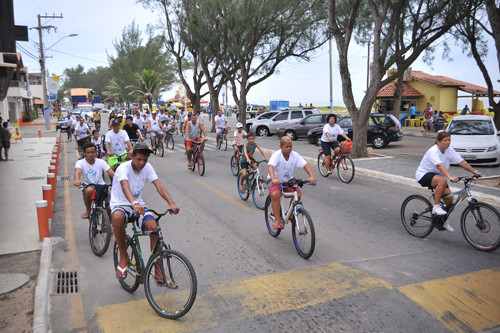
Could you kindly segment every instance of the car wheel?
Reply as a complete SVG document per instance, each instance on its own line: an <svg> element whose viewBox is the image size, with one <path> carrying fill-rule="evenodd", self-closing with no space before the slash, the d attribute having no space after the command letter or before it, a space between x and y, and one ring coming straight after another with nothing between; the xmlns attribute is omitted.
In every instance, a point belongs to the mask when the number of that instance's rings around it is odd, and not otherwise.
<svg viewBox="0 0 500 333"><path fill-rule="evenodd" d="M297 138L295 132L291 130L288 130L284 132L284 135L289 137L292 140L296 140Z"/></svg>
<svg viewBox="0 0 500 333"><path fill-rule="evenodd" d="M262 137L266 137L269 136L269 130L265 127L259 127L257 130L257 134Z"/></svg>
<svg viewBox="0 0 500 333"><path fill-rule="evenodd" d="M321 146L321 136L323 135L318 135L314 140L317 146Z"/></svg>
<svg viewBox="0 0 500 333"><path fill-rule="evenodd" d="M380 135L375 135L372 140L372 144L373 148L378 149L385 147L387 144L388 143L386 138L384 136Z"/></svg>

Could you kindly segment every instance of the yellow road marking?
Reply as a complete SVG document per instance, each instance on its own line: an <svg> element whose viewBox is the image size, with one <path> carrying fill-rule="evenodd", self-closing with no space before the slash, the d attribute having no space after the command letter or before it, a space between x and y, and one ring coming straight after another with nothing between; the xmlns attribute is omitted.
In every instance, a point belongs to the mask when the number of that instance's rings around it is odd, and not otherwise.
<svg viewBox="0 0 500 333"><path fill-rule="evenodd" d="M260 315L267 315L289 310L294 310L327 302L340 298L364 292L371 292L392 289L392 285L381 280L374 278L363 272L340 264L331 264L322 266L290 271L209 286L200 289L194 305L188 314L176 321L166 320L158 316L150 306L146 299L101 307L97 309L97 321L103 332L123 332L123 330L134 331L138 330L146 332L189 332L205 328L218 326Z"/></svg>
<svg viewBox="0 0 500 333"><path fill-rule="evenodd" d="M398 289L422 308L444 324L451 330L458 333L464 332L477 331L500 325L500 268L495 268L442 279L405 286Z"/></svg>
<svg viewBox="0 0 500 333"><path fill-rule="evenodd" d="M250 208L233 199L224 193L216 189L210 185L198 179L196 181L204 186L214 192L228 201L247 211L251 209Z"/></svg>
<svg viewBox="0 0 500 333"><path fill-rule="evenodd" d="M73 224L72 217L73 213L71 209L70 186L70 181L64 181L65 211L66 240L67 252L67 257L66 266L71 270L75 270L79 268L78 254L76 246L74 226ZM86 327L86 322L82 298L81 294L76 294L71 296L70 302L71 306L69 311L72 329L79 329L79 332L86 332L86 330L82 330L80 329ZM64 170L64 176L69 177L68 161L66 151L66 141L64 141L64 151L65 155Z"/></svg>
<svg viewBox="0 0 500 333"><path fill-rule="evenodd" d="M166 161L162 158L156 155L153 155L153 157L154 157L158 160L162 162L167 165L168 165L168 162Z"/></svg>

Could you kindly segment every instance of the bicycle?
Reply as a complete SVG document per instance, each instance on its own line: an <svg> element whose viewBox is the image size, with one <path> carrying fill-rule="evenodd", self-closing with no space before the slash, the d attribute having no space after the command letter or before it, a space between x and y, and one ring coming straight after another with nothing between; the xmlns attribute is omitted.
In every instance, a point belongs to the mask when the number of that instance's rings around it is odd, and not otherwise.
<svg viewBox="0 0 500 333"><path fill-rule="evenodd" d="M266 180L260 175L259 164L267 160L260 161L252 161L257 164L256 170L249 166L248 170L247 175L243 182L243 193L240 189L241 180L242 174L237 177L237 188L241 199L245 201L247 200L251 191L254 204L259 209L264 210L267 197L268 193L268 188Z"/></svg>
<svg viewBox="0 0 500 333"><path fill-rule="evenodd" d="M93 186L93 191L91 197L91 208L89 216L89 241L92 252L99 257L105 254L109 246L112 231L109 213L108 215L107 205L109 205L109 190L110 184L103 185L97 184L89 184L83 183L79 188L84 189L89 186Z"/></svg>
<svg viewBox="0 0 500 333"><path fill-rule="evenodd" d="M305 184L313 185L301 179L291 179L290 181L281 184L283 189L288 188L293 190L293 192L287 192L283 191L280 201L280 213L281 215L280 222L283 227L291 221L292 227L292 235L295 247L298 253L302 258L307 259L312 256L315 248L315 232L313 223L309 214L304 208L302 203L298 198L297 187L301 187ZM271 204L271 197L269 194L266 199L265 208L265 220L267 229L272 237L277 237L280 233L282 229L274 229L275 219ZM283 198L292 198L287 210L285 212Z"/></svg>
<svg viewBox="0 0 500 333"><path fill-rule="evenodd" d="M222 129L219 136L219 140L217 146L218 149L223 149L225 152L227 149L227 134L226 134L229 129L230 128L222 128Z"/></svg>
<svg viewBox="0 0 500 333"><path fill-rule="evenodd" d="M475 175L471 177L458 177L459 181L464 181L464 189L451 193L457 199L450 205L444 207L447 215L436 215L432 213L434 198L434 191L431 187L432 194L428 200L422 195L415 194L408 196L403 202L401 208L401 217L403 225L410 234L417 237L423 238L429 235L434 228L444 230L443 225L455 208L467 197L467 206L463 211L460 220L461 230L464 237L471 246L478 250L489 252L497 249L500 245L500 213L492 206L486 203L479 202L470 192L471 182L481 176Z"/></svg>
<svg viewBox="0 0 500 333"><path fill-rule="evenodd" d="M137 230L135 223L138 216L134 216L126 222L132 224L133 235L126 238L126 246L129 259L126 277L119 281L123 289L131 293L137 290L139 284L143 284L148 302L157 314L167 319L176 319L186 314L192 306L195 300L197 292L197 279L193 266L185 256L179 252L171 249L170 245L164 240L159 221L165 215L174 210L170 209L161 214L149 209L156 216L157 231L147 231ZM154 246L152 253L145 266L142 256L139 237L152 235L157 233L158 239ZM113 255L115 269L117 269L119 258L118 246L115 240Z"/></svg>
<svg viewBox="0 0 500 333"><path fill-rule="evenodd" d="M351 151L352 145L351 141L348 145L345 141L340 144L340 153L335 153L331 159L331 163L330 170L335 170L337 167L337 172L339 177L342 182L347 183L351 182L354 177L355 171L355 167L353 161L349 155ZM318 169L320 173L323 177L327 177L331 174L327 172L325 161L325 154L323 149L319 149L319 153L317 161Z"/></svg>
<svg viewBox="0 0 500 333"><path fill-rule="evenodd" d="M173 128L172 130L167 132L166 134L165 143L166 148L169 149L174 150L174 143L173 132Z"/></svg>
<svg viewBox="0 0 500 333"><path fill-rule="evenodd" d="M205 172L205 162L203 153L200 151L200 147L199 147L202 141L196 141L192 140L193 144L192 152L191 167L190 171L194 171L196 167L197 164L198 166L198 172L200 176L203 176Z"/></svg>
<svg viewBox="0 0 500 333"><path fill-rule="evenodd" d="M237 177L241 170L241 167L239 162L241 158L242 155L240 151L238 149L238 151L235 158L234 153L231 157L230 163L231 167L232 174Z"/></svg>
<svg viewBox="0 0 500 333"><path fill-rule="evenodd" d="M158 152L161 157L165 156L164 155L163 136L163 135L162 131L152 131L150 135L151 145L152 148L153 146L153 140L156 136L156 144L155 149L153 149L155 156Z"/></svg>

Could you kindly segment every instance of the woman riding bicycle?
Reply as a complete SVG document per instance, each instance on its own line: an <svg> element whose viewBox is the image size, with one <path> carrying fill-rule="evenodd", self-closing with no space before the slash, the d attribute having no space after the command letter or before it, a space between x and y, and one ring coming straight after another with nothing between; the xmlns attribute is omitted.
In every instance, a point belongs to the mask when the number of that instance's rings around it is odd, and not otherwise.
<svg viewBox="0 0 500 333"><path fill-rule="evenodd" d="M451 175L448 170L451 163L457 164L466 170L476 174L483 175L469 165L454 149L449 148L451 141L451 135L447 132L443 131L438 133L435 145L428 149L423 158L416 172L415 177L421 186L434 189L434 205L432 213L438 215L446 215L446 211L441 207L440 202L442 197L446 205L450 204L454 201L447 183L447 178L453 182L458 182L458 178ZM447 220L442 227L449 231L453 231L453 229L449 224Z"/></svg>
<svg viewBox="0 0 500 333"><path fill-rule="evenodd" d="M333 149L334 154L338 154L340 150L340 146L337 140L338 135L342 136L348 141L350 141L349 137L345 134L341 127L335 123L336 121L336 117L333 113L327 116L327 124L324 125L323 130L323 134L321 138L321 146L325 155L325 166L327 170L327 174L331 174L333 172L330 170L331 164L331 157L330 153Z"/></svg>

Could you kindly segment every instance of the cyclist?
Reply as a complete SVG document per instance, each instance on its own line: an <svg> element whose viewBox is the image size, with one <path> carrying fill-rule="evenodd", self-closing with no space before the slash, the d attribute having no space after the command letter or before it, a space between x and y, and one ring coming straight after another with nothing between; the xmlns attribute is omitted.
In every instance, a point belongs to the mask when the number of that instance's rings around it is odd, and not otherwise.
<svg viewBox="0 0 500 333"><path fill-rule="evenodd" d="M126 221L135 214L142 216L137 222L140 229L151 231L156 230L156 225L153 215L146 211L146 206L142 198L142 191L146 182L151 182L155 186L157 191L160 195L168 204L170 209L173 209L173 214L177 214L179 210L166 188L160 182L151 164L147 162L152 151L146 143L140 142L135 145L133 152L133 158L122 165L117 171L113 180L110 205L111 206L114 236L117 243L120 254L120 258L117 266L116 277L123 280L127 275L127 265L129 260L126 248ZM152 250L157 239L157 235L152 234L150 237L151 248Z"/></svg>
<svg viewBox="0 0 500 333"><path fill-rule="evenodd" d="M76 137L78 144L78 153L81 154L83 144L85 143L83 139L88 136L92 134L90 129L88 125L84 122L84 118L83 117L79 117L79 121L74 127L74 134Z"/></svg>
<svg viewBox="0 0 500 333"><path fill-rule="evenodd" d="M136 142L139 140L143 141L145 139L144 138L138 125L133 122L133 120L132 116L127 116L126 119L126 124L124 128L128 135L130 140Z"/></svg>
<svg viewBox="0 0 500 333"><path fill-rule="evenodd" d="M479 175L483 175L469 165L454 149L449 148L451 141L451 134L447 132L443 131L437 134L437 138L435 144L427 150L420 163L415 175L416 179L422 187L434 188L434 205L431 213L438 215L445 215L448 213L439 205L442 197L446 205L452 204L453 197L447 183L447 178L454 183L458 182L458 178L452 175L448 170L451 163L457 164L466 170ZM443 226L446 230L450 231L454 230L446 220Z"/></svg>
<svg viewBox="0 0 500 333"><path fill-rule="evenodd" d="M184 110L183 111L182 109L178 115L179 121L179 125L181 133L182 134L184 134L183 129L184 122L186 117L186 114Z"/></svg>
<svg viewBox="0 0 500 333"><path fill-rule="evenodd" d="M166 118L165 121L163 128L164 132L164 143L166 147L167 136L171 135L171 132L173 128L168 118Z"/></svg>
<svg viewBox="0 0 500 333"><path fill-rule="evenodd" d="M257 148L265 158L266 162L270 162L267 156L260 146L255 142L255 134L250 131L247 135L247 143L243 147L243 152L242 156L240 160L242 172L240 183L240 192L244 194L243 183L244 179L246 179L247 175L247 170L249 166L256 170L257 165L253 156Z"/></svg>
<svg viewBox="0 0 500 333"><path fill-rule="evenodd" d="M338 135L342 136L348 141L350 141L349 137L345 134L341 127L335 123L336 119L335 115L329 114L327 117L327 124L324 125L323 129L323 133L321 139L321 146L325 155L325 166L329 175L333 172L330 170L331 164L331 157L330 153L333 149L334 154L338 154L340 150L340 146L337 140Z"/></svg>
<svg viewBox="0 0 500 333"><path fill-rule="evenodd" d="M188 169L191 168L191 153L193 145L193 141L198 141L201 139L200 132L204 134L204 141L201 142L200 148L200 152L203 152L204 147L204 143L207 139L207 135L203 125L197 122L197 116L192 114L191 119L187 124L186 129L186 137L185 141L187 157L188 161Z"/></svg>
<svg viewBox="0 0 500 333"><path fill-rule="evenodd" d="M86 114L84 115L85 123L90 128L92 128L93 123L93 119Z"/></svg>
<svg viewBox="0 0 500 333"><path fill-rule="evenodd" d="M243 138L247 137L247 133L243 130L243 126L242 123L237 123L235 132L234 133L234 140L232 144L234 151L234 157L236 160L238 152L243 153L243 147L244 143Z"/></svg>
<svg viewBox="0 0 500 333"><path fill-rule="evenodd" d="M96 155L99 159L100 158L103 156L104 156L103 151L103 143L101 138L99 135L99 131L96 129L95 128L92 132L92 136L90 142L94 144L96 147Z"/></svg>
<svg viewBox="0 0 500 333"><path fill-rule="evenodd" d="M153 110L150 118L148 118L148 124L147 126L148 132L152 140L152 149L156 151L156 133L162 130L162 125L157 115L155 110Z"/></svg>
<svg viewBox="0 0 500 333"><path fill-rule="evenodd" d="M112 123L112 130L108 131L105 136L105 140L107 160L109 166L115 170L120 161L125 161L130 153L132 152L132 146L129 139L127 132L123 130L120 130L120 125L121 123L119 119L114 119Z"/></svg>
<svg viewBox="0 0 500 333"><path fill-rule="evenodd" d="M71 141L72 139L72 133L74 121L72 116L71 111L69 111L66 118L67 126L68 126L66 130L67 131L67 135L68 141Z"/></svg>
<svg viewBox="0 0 500 333"><path fill-rule="evenodd" d="M96 110L95 108L93 115L94 122L96 129L100 129L101 123L101 115L97 108Z"/></svg>
<svg viewBox="0 0 500 333"><path fill-rule="evenodd" d="M292 150L292 140L287 136L283 136L280 140L280 150L275 151L272 155L268 163L268 172L267 181L272 183L269 187L269 193L271 197L272 203L271 203L275 219L274 229L279 229L284 227L280 224L280 199L282 191L281 183L286 182L293 178L293 171L296 167L303 168L309 176L309 180L311 184L315 185L316 181L313 173L310 167L304 159L296 152ZM300 201L301 196L301 192L299 188L297 188L298 196ZM284 192L290 192L294 190L289 188L284 188Z"/></svg>
<svg viewBox="0 0 500 333"><path fill-rule="evenodd" d="M74 186L80 186L84 183L92 185L100 184L101 185L105 185L102 173L106 172L112 180L114 173L113 171L104 160L96 158L96 145L91 142L87 142L83 147L85 158L77 161L75 165ZM88 218L90 213L91 196L93 191L93 186L89 186L82 189L83 195L83 199L86 209L86 210L81 216L82 220Z"/></svg>
<svg viewBox="0 0 500 333"><path fill-rule="evenodd" d="M188 122L190 122L192 115L191 111L190 113L189 111L185 118L184 122L182 124L182 133L184 133L184 137L186 138L186 129Z"/></svg>
<svg viewBox="0 0 500 333"><path fill-rule="evenodd" d="M227 119L225 115L222 115L222 111L220 109L217 116L215 116L216 132L216 146L218 146L219 142L220 133L223 131L226 131L227 121Z"/></svg>

